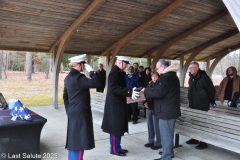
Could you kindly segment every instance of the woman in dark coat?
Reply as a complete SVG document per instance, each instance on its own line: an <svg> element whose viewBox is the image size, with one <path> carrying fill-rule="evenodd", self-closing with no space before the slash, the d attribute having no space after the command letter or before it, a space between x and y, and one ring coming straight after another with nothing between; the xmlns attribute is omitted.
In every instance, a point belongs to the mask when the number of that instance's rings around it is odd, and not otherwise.
<svg viewBox="0 0 240 160"><path fill-rule="evenodd" d="M144 76L142 77L143 85L141 85L145 88L146 88L151 80L152 80L151 75L151 68L150 67L146 67L144 70ZM146 109L144 106L144 117L146 117Z"/></svg>
<svg viewBox="0 0 240 160"><path fill-rule="evenodd" d="M110 153L116 155L121 156L125 156L128 151L121 148L121 136L123 136L125 132L128 132L127 106L126 101L126 97L130 97L134 95L135 91L134 92L130 89L126 88L126 82L125 77L126 73L124 71L129 63L128 60L130 58L122 56L118 56L118 58L115 66L114 66L109 74L108 79L108 86L105 105L103 118L102 127L103 132L109 133L110 135L110 142L111 146L110 149Z"/></svg>
<svg viewBox="0 0 240 160"><path fill-rule="evenodd" d="M68 160L82 160L84 150L93 149L95 146L93 128L92 115L90 103L90 95L89 88L95 88L101 86L101 84L96 74L92 76L92 79L88 79L85 75L79 72L84 71L85 65L84 67L85 61L85 55L79 55L81 56L76 56L69 59L71 61L70 66L72 67L70 73L66 77L64 81L64 91L63 95L64 103L66 111L68 118L67 137L65 149L66 147L68 150Z"/></svg>

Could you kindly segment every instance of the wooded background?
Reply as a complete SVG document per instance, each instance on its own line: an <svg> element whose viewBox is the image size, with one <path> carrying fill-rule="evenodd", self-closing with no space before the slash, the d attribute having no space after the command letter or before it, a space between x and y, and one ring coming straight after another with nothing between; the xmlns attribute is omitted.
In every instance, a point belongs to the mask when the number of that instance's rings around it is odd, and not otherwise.
<svg viewBox="0 0 240 160"><path fill-rule="evenodd" d="M5 79L7 79L7 71L21 71L26 73L26 79L29 81L33 80L32 79L32 74L38 72L44 72L45 74L45 78L48 79L49 77L49 72L52 72L53 62L51 53L24 52L6 51L0 50L0 80L4 78ZM216 67L213 73L213 75L221 75L223 79L226 75L226 69L230 66L235 66L237 69L239 74L240 70L240 50L237 50L232 52L223 58ZM101 63L105 66L106 66L106 61L104 56L88 56L88 64L89 62L96 71L98 68L98 64ZM69 63L68 59L73 56L77 56L76 55L70 54L64 54L62 59L61 68L61 72L64 72L69 71L68 63ZM129 63L134 64L132 63L137 62L145 67L147 67L147 60L144 58L131 58ZM199 62L200 66L201 69L205 70L206 63L204 62Z"/></svg>

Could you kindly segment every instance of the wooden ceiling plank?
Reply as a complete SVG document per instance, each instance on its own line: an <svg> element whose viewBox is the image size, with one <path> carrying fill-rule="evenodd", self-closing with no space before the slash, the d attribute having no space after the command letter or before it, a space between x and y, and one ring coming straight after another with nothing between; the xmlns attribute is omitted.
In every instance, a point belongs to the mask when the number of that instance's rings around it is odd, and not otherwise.
<svg viewBox="0 0 240 160"><path fill-rule="evenodd" d="M223 11L212 17L197 25L188 30L172 39L163 44L161 44L153 49L147 52L140 56L143 57L149 54L154 54L152 53L158 52L157 57L153 60L152 64L155 65L155 64L158 60L165 52L167 50L175 43L187 37L193 33L207 26L212 23L229 14L230 13L226 10Z"/></svg>
<svg viewBox="0 0 240 160"><path fill-rule="evenodd" d="M55 46L57 46L60 42L61 41L65 41L65 42L69 41L69 40L74 32L77 28L78 27L84 23L90 16L91 15L107 0L94 0L84 11L72 24L62 35L54 44L50 47L49 52L53 52Z"/></svg>
<svg viewBox="0 0 240 160"><path fill-rule="evenodd" d="M179 58L181 56L183 56L197 51L198 52L199 52L209 47L210 47L210 46L222 41L235 35L239 33L238 29L235 29L225 34L220 36L205 43L201 45L189 50L182 54L178 56L174 57L174 59Z"/></svg>
<svg viewBox="0 0 240 160"><path fill-rule="evenodd" d="M8 47L0 46L0 50L6 50L13 51L17 51L32 52L46 52L44 53L48 52L48 49L43 49L29 48L23 47L25 48L17 47Z"/></svg>
<svg viewBox="0 0 240 160"><path fill-rule="evenodd" d="M176 0L167 7L142 24L126 35L115 43L109 47L104 51L103 51L102 55L106 55L107 52L117 46L118 46L119 49L119 45L123 46L125 44L130 40L132 39L140 33L149 27L157 22L162 18L167 15L172 11L187 1L188 0Z"/></svg>
<svg viewBox="0 0 240 160"><path fill-rule="evenodd" d="M224 54L224 55L234 51L240 49L240 44L237 44L237 45L230 47L228 47L228 48L221 51L208 56L201 59L198 61L206 61L207 59L211 59L210 60L218 57L219 56ZM229 50L230 48L230 52Z"/></svg>

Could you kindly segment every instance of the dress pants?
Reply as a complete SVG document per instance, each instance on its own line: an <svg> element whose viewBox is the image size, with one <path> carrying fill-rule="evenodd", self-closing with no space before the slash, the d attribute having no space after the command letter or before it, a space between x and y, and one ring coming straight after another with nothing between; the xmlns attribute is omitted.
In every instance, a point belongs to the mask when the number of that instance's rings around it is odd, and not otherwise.
<svg viewBox="0 0 240 160"><path fill-rule="evenodd" d="M83 158L84 150L68 150L68 160L83 160Z"/></svg>
<svg viewBox="0 0 240 160"><path fill-rule="evenodd" d="M154 146L159 147L157 146L161 146L161 139L160 132L159 123L159 119L155 116L154 115L152 110L146 109L147 124L148 128L148 144L152 144L154 143ZM154 139L156 135L156 141L154 142Z"/></svg>
<svg viewBox="0 0 240 160"><path fill-rule="evenodd" d="M115 136L110 134L110 153L115 154L115 153L119 153L120 152L122 148L121 147L121 136Z"/></svg>
<svg viewBox="0 0 240 160"><path fill-rule="evenodd" d="M161 158L163 160L172 160L172 156L174 156L173 147L174 132L175 124L176 119L171 119L167 120L159 119L159 128L160 126L161 139L163 151Z"/></svg>
<svg viewBox="0 0 240 160"><path fill-rule="evenodd" d="M128 104L128 110L127 108L128 112L128 120L131 120L131 113L133 115L132 120L134 121L138 121L138 117L139 113L138 108L138 103L136 102L137 103L132 103Z"/></svg>

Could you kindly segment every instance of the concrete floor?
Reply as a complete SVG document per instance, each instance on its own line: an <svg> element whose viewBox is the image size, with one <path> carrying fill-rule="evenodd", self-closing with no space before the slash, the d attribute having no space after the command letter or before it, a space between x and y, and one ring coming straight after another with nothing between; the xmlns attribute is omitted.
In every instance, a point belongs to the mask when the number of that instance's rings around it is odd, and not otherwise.
<svg viewBox="0 0 240 160"><path fill-rule="evenodd" d="M94 128L95 142L96 148L84 152L84 160L138 160L150 160L161 157L157 153L161 150L154 150L144 147L144 145L147 141L147 129L146 118L140 116L139 123L135 125L129 122L129 134L125 134L122 138L122 148L128 149L129 153L127 153L127 156L123 157L116 156L109 153L109 135L101 131L101 126L103 113L93 110L93 118ZM41 135L41 152L49 155L56 154L58 158L54 157L45 159L43 160L52 159L63 160L67 160L67 151L65 148L66 133L67 123L67 119L64 106L60 105L58 109L54 109L50 106L33 107L29 107L29 109L44 117L48 120L44 126ZM175 154L175 158L172 160L240 160L240 154L235 153L215 146L209 145L209 149L201 150L194 149L195 145L188 145L184 142L189 139L188 137L180 136L180 144L184 146L174 149Z"/></svg>

